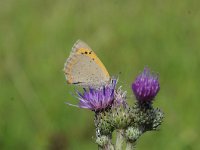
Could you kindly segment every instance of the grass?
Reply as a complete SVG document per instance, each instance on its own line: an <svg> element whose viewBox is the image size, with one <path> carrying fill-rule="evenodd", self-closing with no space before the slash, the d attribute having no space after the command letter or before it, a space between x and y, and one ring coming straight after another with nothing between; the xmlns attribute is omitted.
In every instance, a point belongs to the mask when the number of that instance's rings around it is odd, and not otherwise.
<svg viewBox="0 0 200 150"><path fill-rule="evenodd" d="M200 71L200 28L200 13L199 6L200 2L194 0L160 1L151 0L149 1L142 0L138 1L120 1L116 0L110 1L106 1L88 0L84 1L72 0L65 1L61 0L56 1L22 0L9 0L0 2L0 18L1 22L0 27L0 97L0 149L4 150L15 149L41 150L46 149L97 149L91 136L94 136L93 113L89 111L66 106L63 102L77 103L76 99L69 94L74 88L66 84L62 69L66 58L67 58L73 44L77 39L81 39L89 44L102 60L111 75L118 75L120 71L120 82L131 97L132 92L129 86L139 72L146 66L148 66L160 74L161 90L154 104L165 112L165 120L159 132L146 133L139 141L137 147L139 149L147 149L151 150L160 149L165 150L174 149L200 149L199 138L199 129L200 121L198 115L200 111L199 107L200 103L199 99L200 95L200 81L199 77ZM132 98L127 102L132 103Z"/></svg>

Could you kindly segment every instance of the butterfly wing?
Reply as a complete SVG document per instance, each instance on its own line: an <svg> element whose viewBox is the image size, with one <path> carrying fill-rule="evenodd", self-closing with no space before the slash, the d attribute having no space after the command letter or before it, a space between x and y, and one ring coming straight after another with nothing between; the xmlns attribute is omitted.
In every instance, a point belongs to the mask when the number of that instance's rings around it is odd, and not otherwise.
<svg viewBox="0 0 200 150"><path fill-rule="evenodd" d="M79 40L73 45L70 55L65 64L64 70L67 81L70 84L75 84L85 86L98 86L104 84L110 80L110 77L108 72L103 64L100 60L92 50L87 44Z"/></svg>

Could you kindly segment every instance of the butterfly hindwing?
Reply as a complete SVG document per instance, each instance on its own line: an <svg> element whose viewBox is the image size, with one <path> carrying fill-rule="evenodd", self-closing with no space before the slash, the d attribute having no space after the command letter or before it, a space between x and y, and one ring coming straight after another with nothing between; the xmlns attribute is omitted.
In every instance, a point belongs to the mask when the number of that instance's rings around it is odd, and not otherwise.
<svg viewBox="0 0 200 150"><path fill-rule="evenodd" d="M87 44L79 40L73 45L72 50L69 57L66 62L65 65L64 71L66 76L67 82L71 84L75 84L85 86L96 86L104 84L110 80L110 76L102 62L100 60L92 50Z"/></svg>

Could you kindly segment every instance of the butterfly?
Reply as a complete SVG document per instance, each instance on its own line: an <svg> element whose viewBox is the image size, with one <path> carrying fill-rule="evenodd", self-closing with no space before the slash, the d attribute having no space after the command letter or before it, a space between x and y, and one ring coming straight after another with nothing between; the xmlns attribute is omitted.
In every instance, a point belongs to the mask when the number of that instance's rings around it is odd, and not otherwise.
<svg viewBox="0 0 200 150"><path fill-rule="evenodd" d="M84 42L80 40L78 40L74 45L72 48L71 52L64 65L64 72L67 82L67 83L72 84L79 85L85 87L97 87L105 84L110 81L110 76L107 70L103 64L91 48Z"/></svg>

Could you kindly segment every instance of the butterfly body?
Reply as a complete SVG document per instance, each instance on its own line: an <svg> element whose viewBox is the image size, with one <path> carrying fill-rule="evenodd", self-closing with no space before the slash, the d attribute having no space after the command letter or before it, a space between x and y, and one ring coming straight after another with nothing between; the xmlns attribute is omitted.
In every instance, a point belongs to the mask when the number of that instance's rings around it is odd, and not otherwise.
<svg viewBox="0 0 200 150"><path fill-rule="evenodd" d="M91 87L95 86L99 86L103 85L109 81L110 79L109 73L108 72L103 64L100 60L96 55L92 49L85 43L79 40L73 45L72 50L69 57L66 62L64 68L64 72L68 83L70 84L74 84L84 86L91 86Z"/></svg>

